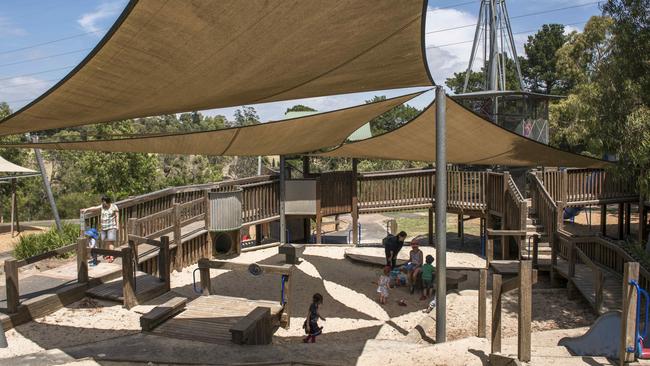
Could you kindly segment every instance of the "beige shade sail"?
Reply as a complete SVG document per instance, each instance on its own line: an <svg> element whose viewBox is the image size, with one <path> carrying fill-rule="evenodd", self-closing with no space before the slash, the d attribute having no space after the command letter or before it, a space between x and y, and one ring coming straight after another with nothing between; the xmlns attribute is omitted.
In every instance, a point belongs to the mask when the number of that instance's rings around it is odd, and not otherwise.
<svg viewBox="0 0 650 366"><path fill-rule="evenodd" d="M524 137L496 125L466 109L451 98L447 98L446 106L447 148L447 159L449 163L485 165L526 166L552 166L600 168L610 163L601 160L563 151ZM434 101L415 119L395 130L366 140L345 144L334 150L319 155L333 157L350 157L374 159L387 159L435 162L436 152L436 111Z"/></svg>
<svg viewBox="0 0 650 366"><path fill-rule="evenodd" d="M34 173L38 174L38 172L34 170L26 168L16 164L10 162L2 157L0 157L0 174L34 174Z"/></svg>
<svg viewBox="0 0 650 366"><path fill-rule="evenodd" d="M339 145L351 134L360 127L377 116L424 93L424 91L344 109L285 120L249 126L211 131L176 134L163 134L121 139L50 143L33 143L6 145L0 145L0 147L41 148L47 150L81 150L115 152L125 152L216 155L239 156L280 155L304 153Z"/></svg>
<svg viewBox="0 0 650 366"><path fill-rule="evenodd" d="M232 0L200 0L190 1L132 0L98 46L58 84L22 109L0 122L0 135L12 134L172 113L319 96L417 86L432 85L423 49L423 32L426 8L426 0L378 0L370 1L348 0L276 0L254 1Z"/></svg>

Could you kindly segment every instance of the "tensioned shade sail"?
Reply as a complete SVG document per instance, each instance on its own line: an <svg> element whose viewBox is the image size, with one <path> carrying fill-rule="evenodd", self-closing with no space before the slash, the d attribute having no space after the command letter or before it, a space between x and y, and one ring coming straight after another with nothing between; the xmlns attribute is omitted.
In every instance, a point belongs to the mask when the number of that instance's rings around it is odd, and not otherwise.
<svg viewBox="0 0 650 366"><path fill-rule="evenodd" d="M39 172L21 166L8 161L2 157L0 157L0 181L4 181L9 179L16 178L28 177L32 176L39 175Z"/></svg>
<svg viewBox="0 0 650 366"><path fill-rule="evenodd" d="M484 165L589 167L594 168L607 166L605 161L563 151L529 139L507 130L484 119L455 102L451 97L446 99L446 127L447 159L449 163ZM319 155L334 157L351 157L375 159L386 159L435 162L436 152L436 133L435 129L436 113L435 102L433 102L415 119L395 130L366 140L345 144L334 150Z"/></svg>
<svg viewBox="0 0 650 366"><path fill-rule="evenodd" d="M156 115L309 97L416 86L431 85L423 47L423 31L426 8L426 0L325 1L319 0L275 0L255 1L233 0L202 0L188 1L132 0L101 42L81 63L53 88L22 109L0 122L0 135L4 135Z"/></svg>
<svg viewBox="0 0 650 366"><path fill-rule="evenodd" d="M155 135L121 139L50 143L36 143L0 145L0 148L5 147L38 148L56 150L84 150L114 152L126 152L244 156L299 154L339 145L353 132L377 116L423 93L419 92L385 100L344 109L285 120L256 125L201 132L174 134Z"/></svg>

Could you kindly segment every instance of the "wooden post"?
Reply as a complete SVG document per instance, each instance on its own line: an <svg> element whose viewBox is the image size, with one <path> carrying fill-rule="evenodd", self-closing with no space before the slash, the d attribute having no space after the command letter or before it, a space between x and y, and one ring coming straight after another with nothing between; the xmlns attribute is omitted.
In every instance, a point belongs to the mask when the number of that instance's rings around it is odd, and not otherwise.
<svg viewBox="0 0 650 366"><path fill-rule="evenodd" d="M288 330L290 326L290 322L292 311L293 303L293 288L292 283L294 279L294 270L295 266L291 266L290 273L285 284L286 301L285 310L287 317L286 326Z"/></svg>
<svg viewBox="0 0 650 366"><path fill-rule="evenodd" d="M645 204L644 196L640 196L638 210L639 214L639 218L638 241L642 248L645 248L646 252L650 252L650 247L646 247L647 242L647 210Z"/></svg>
<svg viewBox="0 0 650 366"><path fill-rule="evenodd" d="M123 288L123 305L126 309L130 309L137 305L136 286L136 280L134 272L133 261L133 255L131 247L125 247L121 249L122 255L122 266Z"/></svg>
<svg viewBox="0 0 650 366"><path fill-rule="evenodd" d="M428 235L429 245L433 245L434 241L433 235L434 235L433 231L434 225L434 208L432 207L428 209Z"/></svg>
<svg viewBox="0 0 650 366"><path fill-rule="evenodd" d="M309 178L311 174L310 171L310 156L306 155L302 157L303 177L304 178Z"/></svg>
<svg viewBox="0 0 650 366"><path fill-rule="evenodd" d="M174 237L174 243L176 244L175 263L175 269L180 272L186 264L183 260L183 246L182 242L181 221L181 213L180 204L176 203L173 206L174 210L173 213L174 229L173 233Z"/></svg>
<svg viewBox="0 0 650 366"><path fill-rule="evenodd" d="M89 279L88 268L88 243L87 239L83 238L78 238L77 241L76 253L77 261L78 283L87 283Z"/></svg>
<svg viewBox="0 0 650 366"><path fill-rule="evenodd" d="M607 210L607 206L608 205L604 204L602 206L601 204L601 209L600 226L601 232L603 236L607 236L606 222Z"/></svg>
<svg viewBox="0 0 650 366"><path fill-rule="evenodd" d="M204 196L205 204L205 228L209 230L210 230L210 224L211 218L209 196L209 190L205 190Z"/></svg>
<svg viewBox="0 0 650 366"><path fill-rule="evenodd" d="M538 268L539 246L539 236L534 234L533 239L533 250L532 263L534 268Z"/></svg>
<svg viewBox="0 0 650 366"><path fill-rule="evenodd" d="M211 294L212 290L210 278L210 267L201 264L209 260L205 259L200 259L198 265L200 269L200 280L202 291L202 295L206 296Z"/></svg>
<svg viewBox="0 0 650 366"><path fill-rule="evenodd" d="M623 297L621 325L621 341L619 349L619 361L621 366L625 365L626 362L631 362L635 360L635 356L633 352L627 352L628 347L635 348L635 343L637 300L638 293L632 284L628 283L632 280L638 280L639 274L639 263L635 262L628 262L624 264L623 289Z"/></svg>
<svg viewBox="0 0 650 366"><path fill-rule="evenodd" d="M520 260L519 279L519 298L518 331L518 360L525 362L529 362L531 358L531 332L532 310L532 263L528 260Z"/></svg>
<svg viewBox="0 0 650 366"><path fill-rule="evenodd" d="M160 238L161 246L158 258L158 266L159 278L165 283L165 287L168 292L171 288L170 286L171 258L170 259L169 236L163 236Z"/></svg>
<svg viewBox="0 0 650 366"><path fill-rule="evenodd" d="M352 188L351 186L352 194L351 205L352 213L351 211L352 221L352 234L353 238L352 242L356 245L359 244L359 238L358 221L359 217L358 204L358 159L354 158L352 160Z"/></svg>
<svg viewBox="0 0 650 366"><path fill-rule="evenodd" d="M15 258L8 258L4 263L4 268L6 284L6 290L7 310L9 314L18 312L19 303L20 299L19 294L19 284L18 269L17 262Z"/></svg>
<svg viewBox="0 0 650 366"><path fill-rule="evenodd" d="M490 264L493 260L494 252L494 238L491 236L487 236L486 253L486 263L488 269L490 265Z"/></svg>
<svg viewBox="0 0 650 366"><path fill-rule="evenodd" d="M574 242L569 242L569 259L568 276L567 283L568 297L571 299L575 299L576 294L576 290L575 286L573 282L573 278L575 277L576 255L576 250Z"/></svg>
<svg viewBox="0 0 650 366"><path fill-rule="evenodd" d="M631 203L627 203L626 205L625 203L625 235L630 237L631 233Z"/></svg>
<svg viewBox="0 0 650 366"><path fill-rule="evenodd" d="M618 239L621 240L624 238L624 205L623 203L619 203L618 208Z"/></svg>
<svg viewBox="0 0 650 366"><path fill-rule="evenodd" d="M321 198L321 186L320 177L316 181L316 244L322 244L322 221Z"/></svg>
<svg viewBox="0 0 650 366"><path fill-rule="evenodd" d="M564 212L566 205L567 204L563 201L558 201L557 203L556 201L557 209L556 214L557 230L563 229L564 225Z"/></svg>
<svg viewBox="0 0 650 366"><path fill-rule="evenodd" d="M507 209L506 200L506 196L508 193L508 185L510 178L510 173L506 171L503 174L503 186L501 192L501 197L503 210L501 220L501 224L500 229L505 230L506 228L506 218L509 213ZM509 242L509 238L505 235L501 237L501 259L505 260L508 254Z"/></svg>
<svg viewBox="0 0 650 366"><path fill-rule="evenodd" d="M493 274L492 289L492 310L491 333L491 353L497 353L501 352L501 306L502 308L501 296L502 276L498 274Z"/></svg>
<svg viewBox="0 0 650 366"><path fill-rule="evenodd" d="M487 312L486 304L487 292L487 269L479 269L479 281L478 304L478 329L477 336L482 338L486 338L486 330L487 324L486 320Z"/></svg>
<svg viewBox="0 0 650 366"><path fill-rule="evenodd" d="M17 204L16 187L16 180L14 177L11 181L11 236L13 239L15 231L20 232L18 214Z"/></svg>
<svg viewBox="0 0 650 366"><path fill-rule="evenodd" d="M262 242L263 233L262 226L261 224L257 224L256 226L255 224L255 243L256 245L260 245Z"/></svg>

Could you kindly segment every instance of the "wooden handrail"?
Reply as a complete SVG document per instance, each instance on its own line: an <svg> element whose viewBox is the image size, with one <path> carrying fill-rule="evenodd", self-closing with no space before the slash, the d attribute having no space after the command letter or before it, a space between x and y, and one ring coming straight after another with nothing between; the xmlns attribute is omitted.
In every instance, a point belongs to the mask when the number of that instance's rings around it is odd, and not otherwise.
<svg viewBox="0 0 650 366"><path fill-rule="evenodd" d="M68 252L76 250L77 243L74 243L43 253L30 257L20 260L15 261L18 268L47 259L60 255L64 254Z"/></svg>

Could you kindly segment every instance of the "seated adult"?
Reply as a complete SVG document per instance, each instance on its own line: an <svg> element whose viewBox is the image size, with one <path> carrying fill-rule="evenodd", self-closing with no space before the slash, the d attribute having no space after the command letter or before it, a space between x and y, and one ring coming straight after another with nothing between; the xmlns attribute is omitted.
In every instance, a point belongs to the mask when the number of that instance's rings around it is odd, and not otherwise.
<svg viewBox="0 0 650 366"><path fill-rule="evenodd" d="M405 240L407 236L407 233L403 231L400 231L397 236L390 235L383 240L384 248L385 248L386 264L387 266L391 266L391 270L396 267L396 262L398 254L402 248Z"/></svg>
<svg viewBox="0 0 650 366"><path fill-rule="evenodd" d="M415 290L415 285L422 268L423 262L423 252L419 249L419 245L417 241L413 241L411 244L411 250L409 254L409 262L407 266L408 276L410 287L410 292L413 294Z"/></svg>

